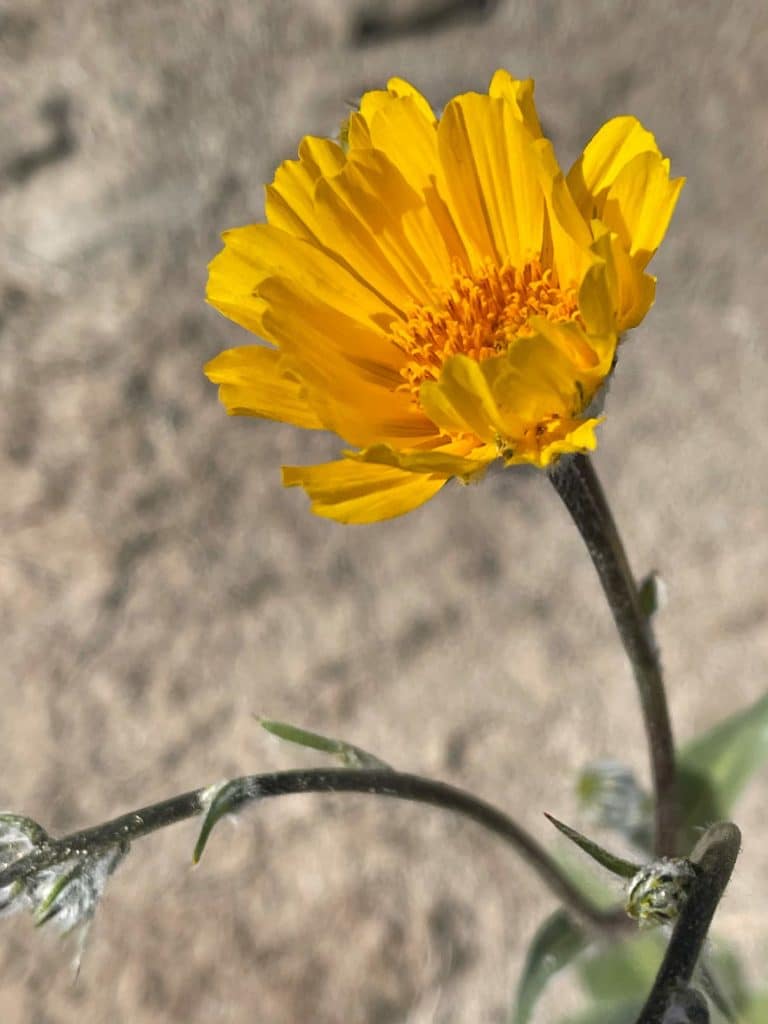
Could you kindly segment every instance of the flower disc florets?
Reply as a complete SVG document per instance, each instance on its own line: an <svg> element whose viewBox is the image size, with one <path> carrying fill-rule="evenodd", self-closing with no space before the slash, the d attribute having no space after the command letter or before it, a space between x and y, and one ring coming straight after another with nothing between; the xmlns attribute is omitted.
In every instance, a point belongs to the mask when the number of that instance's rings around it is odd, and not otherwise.
<svg viewBox="0 0 768 1024"><path fill-rule="evenodd" d="M651 134L632 117L619 117L603 125L565 178L540 128L533 100L533 84L498 71L487 93L457 95L437 118L426 100L406 81L391 79L386 90L366 93L345 126L343 141L305 137L297 160L284 162L267 190L266 223L226 232L224 250L211 264L208 297L213 306L269 343L225 351L205 368L230 413L260 416L334 432L355 448L328 465L284 468L284 483L306 488L316 513L347 522L368 522L406 512L432 497L449 478L476 479L495 458L546 467L565 453L593 450L598 419L586 411L613 368L619 335L642 320L653 301L654 281L644 269L664 235L683 181L673 180Z"/></svg>
<svg viewBox="0 0 768 1024"><path fill-rule="evenodd" d="M479 362L507 351L516 338L530 336L536 332L529 321L537 315L556 323L579 320L578 299L574 288L562 289L551 268L543 269L539 260L535 258L521 267L488 265L471 275L459 272L444 293L436 295L432 304L416 305L406 312L406 321L393 323L393 338L409 358L401 372L418 408L421 385L427 380L438 381L444 364L452 355L463 354Z"/></svg>

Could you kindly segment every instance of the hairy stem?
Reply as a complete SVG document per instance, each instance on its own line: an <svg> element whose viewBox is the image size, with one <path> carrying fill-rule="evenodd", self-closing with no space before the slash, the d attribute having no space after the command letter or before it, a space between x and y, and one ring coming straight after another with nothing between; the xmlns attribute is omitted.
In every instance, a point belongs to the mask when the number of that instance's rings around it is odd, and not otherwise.
<svg viewBox="0 0 768 1024"><path fill-rule="evenodd" d="M624 931L629 921L621 910L602 910L592 905L574 886L553 859L530 835L503 812L465 791L441 782L409 774L386 770L322 768L246 776L233 782L240 784L243 796L240 803L296 793L323 792L353 792L391 797L427 804L457 813L474 821L511 845L568 908L591 929L605 933ZM97 853L119 843L130 842L157 830L206 812L212 787L186 793L121 816L103 824L56 839L49 839L31 853L0 871L0 890L14 882L68 858Z"/></svg>
<svg viewBox="0 0 768 1024"><path fill-rule="evenodd" d="M599 481L590 460L581 454L559 461L550 474L551 481L571 515L585 543L599 577L636 680L650 754L655 816L654 851L657 856L675 855L677 843L678 815L674 745L658 652L649 620L641 606L638 589L616 526Z"/></svg>
<svg viewBox="0 0 768 1024"><path fill-rule="evenodd" d="M719 823L709 828L696 845L689 859L699 867L699 873L678 919L652 989L636 1024L663 1024L664 1015L674 994L690 982L704 943L711 921L731 874L740 849L741 832L733 823Z"/></svg>

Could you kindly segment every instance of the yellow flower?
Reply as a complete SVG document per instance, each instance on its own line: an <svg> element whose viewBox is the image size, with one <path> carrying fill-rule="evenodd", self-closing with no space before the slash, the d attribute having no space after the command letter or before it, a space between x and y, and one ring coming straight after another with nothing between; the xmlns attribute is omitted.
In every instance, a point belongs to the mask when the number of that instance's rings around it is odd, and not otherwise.
<svg viewBox="0 0 768 1024"><path fill-rule="evenodd" d="M486 94L467 93L450 100L438 119L423 96L404 80L390 79L386 91L367 92L335 141L308 136L300 143L298 160L282 163L266 193L266 222L225 232L225 248L211 263L207 298L219 311L270 343L226 350L205 367L229 413L265 417L336 434L355 449L324 465L283 468L284 484L304 486L316 513L345 522L371 522L407 512L434 496L449 478L476 479L494 459L546 467L564 453L593 450L597 418L588 409L614 366L619 333L640 323L653 302L655 281L644 269L665 234L684 179L673 179L652 135L633 117L617 117L601 127L565 178L541 130L533 101L533 84L497 71Z"/></svg>

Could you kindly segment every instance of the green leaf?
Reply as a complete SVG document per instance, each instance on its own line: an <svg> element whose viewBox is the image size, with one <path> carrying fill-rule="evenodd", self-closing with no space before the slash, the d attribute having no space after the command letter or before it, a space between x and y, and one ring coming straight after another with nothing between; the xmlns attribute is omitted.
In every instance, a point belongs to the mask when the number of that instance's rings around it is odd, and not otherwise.
<svg viewBox="0 0 768 1024"><path fill-rule="evenodd" d="M62 873L55 881L46 895L35 909L33 913L35 927L41 927L62 910L62 903L60 899L69 886L84 874L86 867L84 862L78 862L70 869Z"/></svg>
<svg viewBox="0 0 768 1024"><path fill-rule="evenodd" d="M17 840L21 836L25 837L31 846L39 846L50 840L47 832L37 822L30 818L12 813L5 812L0 814L0 847Z"/></svg>
<svg viewBox="0 0 768 1024"><path fill-rule="evenodd" d="M590 762L582 770L578 778L576 790L582 811L590 824L613 831L643 850L650 850L652 839L651 818L652 802L648 794L639 786L632 770L626 765L611 759L602 759Z"/></svg>
<svg viewBox="0 0 768 1024"><path fill-rule="evenodd" d="M634 1024L652 986L665 949L665 937L658 932L650 933L646 932L612 946L595 948L595 954L578 962L577 971L590 1001L589 1009L567 1019L560 1024ZM727 1019L711 1004L710 1015L713 1024L727 1024ZM751 1024L763 1024L768 1018L767 1011L764 1016L743 1018L739 1013L738 1021ZM695 987L712 998L700 975L694 979Z"/></svg>
<svg viewBox="0 0 768 1024"><path fill-rule="evenodd" d="M638 1015L644 1003L644 998L636 998L634 999L625 999L618 1002L597 1004L577 1015L568 1017L562 1024L635 1024Z"/></svg>
<svg viewBox="0 0 768 1024"><path fill-rule="evenodd" d="M750 707L736 713L685 745L680 752L678 760L679 788L683 810L686 848L696 837L694 830L715 821L729 819L734 804L750 778L768 759L768 693Z"/></svg>
<svg viewBox="0 0 768 1024"><path fill-rule="evenodd" d="M547 918L539 928L529 948L517 992L512 1024L527 1024L537 1001L551 978L566 966L589 945L590 938L570 917L565 910L559 909Z"/></svg>
<svg viewBox="0 0 768 1024"><path fill-rule="evenodd" d="M580 960L578 972L586 992L590 998L590 1008L564 1020L560 1024L634 1024L651 988L664 951L664 944L659 935L645 933L609 946L598 946L593 956Z"/></svg>
<svg viewBox="0 0 768 1024"><path fill-rule="evenodd" d="M14 903L24 890L24 885L21 880L17 880L1 890L0 891L0 916L2 916L7 912L12 912L12 908Z"/></svg>
<svg viewBox="0 0 768 1024"><path fill-rule="evenodd" d="M197 864L200 860L212 830L221 818L233 812L249 801L258 799L260 795L246 778L240 778L219 784L208 791L208 806L193 853L193 863Z"/></svg>
<svg viewBox="0 0 768 1024"><path fill-rule="evenodd" d="M259 723L267 731L283 740L338 757L343 765L354 768L390 769L390 766L373 755L353 745L337 739L326 737L285 723L260 718Z"/></svg>
<svg viewBox="0 0 768 1024"><path fill-rule="evenodd" d="M623 1001L630 998L644 1000L651 988L664 953L665 943L659 934L646 932L614 945L598 948L595 954L582 962L579 968L579 974L586 990L592 999L603 1002Z"/></svg>
<svg viewBox="0 0 768 1024"><path fill-rule="evenodd" d="M699 988L707 995L718 1012L715 1019L730 1022L741 1021L743 1011L749 1001L749 991L741 962L735 952L719 939L716 947L712 945L706 948L697 965L696 982Z"/></svg>
<svg viewBox="0 0 768 1024"><path fill-rule="evenodd" d="M742 1024L764 1024L768 1017L768 993L762 993L754 996L750 1002L745 1014L742 1019Z"/></svg>
<svg viewBox="0 0 768 1024"><path fill-rule="evenodd" d="M638 594L641 609L647 618L650 618L666 605L666 586L657 571L652 571L639 583Z"/></svg>
<svg viewBox="0 0 768 1024"><path fill-rule="evenodd" d="M545 817L562 833L591 857L612 873L624 878L632 878L640 869L641 865L635 864L610 853L580 833L559 821L545 811Z"/></svg>

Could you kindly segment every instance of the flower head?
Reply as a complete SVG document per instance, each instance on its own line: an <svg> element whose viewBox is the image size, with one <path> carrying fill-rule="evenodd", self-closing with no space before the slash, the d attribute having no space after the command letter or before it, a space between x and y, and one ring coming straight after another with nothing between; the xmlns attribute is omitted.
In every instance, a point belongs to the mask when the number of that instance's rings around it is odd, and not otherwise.
<svg viewBox="0 0 768 1024"><path fill-rule="evenodd" d="M205 367L229 413L259 416L337 433L350 447L337 462L283 469L284 484L304 486L316 513L346 522L369 522L405 513L431 498L451 477L472 481L495 459L546 467L565 453L593 450L598 418L588 410L613 368L620 333L642 321L653 301L655 280L644 271L668 225L684 179L673 180L652 135L633 117L616 117L598 131L566 177L560 170L550 142L542 136L533 100L533 84L497 71L487 94L467 93L450 100L438 118L424 98L404 80L390 79L386 90L365 93L337 141L304 137L297 160L282 163L266 193L266 222L225 232L225 248L211 263L207 298L219 311L270 343L226 350Z"/></svg>

